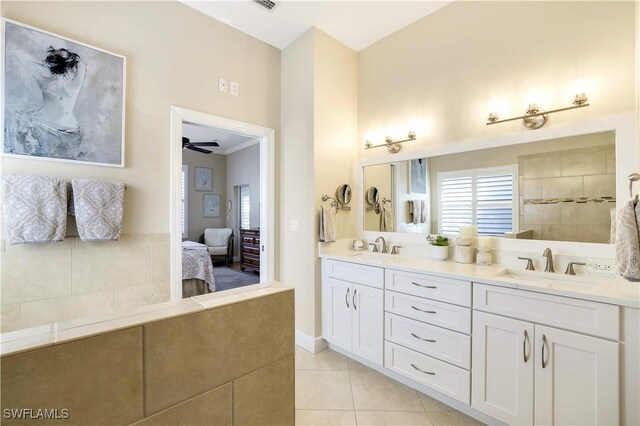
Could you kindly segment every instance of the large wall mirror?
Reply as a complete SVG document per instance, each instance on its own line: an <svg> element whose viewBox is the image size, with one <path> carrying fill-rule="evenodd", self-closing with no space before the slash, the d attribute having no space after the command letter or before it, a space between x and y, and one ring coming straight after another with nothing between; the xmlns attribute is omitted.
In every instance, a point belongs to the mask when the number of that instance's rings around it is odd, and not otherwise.
<svg viewBox="0 0 640 426"><path fill-rule="evenodd" d="M614 131L602 132L430 157L367 166L363 167L363 229L367 231L413 233L438 233L456 235L461 225L477 225L479 234L510 238L600 243L610 244L615 233L612 225L616 207L616 139ZM379 198L375 200L365 195L375 191Z"/></svg>

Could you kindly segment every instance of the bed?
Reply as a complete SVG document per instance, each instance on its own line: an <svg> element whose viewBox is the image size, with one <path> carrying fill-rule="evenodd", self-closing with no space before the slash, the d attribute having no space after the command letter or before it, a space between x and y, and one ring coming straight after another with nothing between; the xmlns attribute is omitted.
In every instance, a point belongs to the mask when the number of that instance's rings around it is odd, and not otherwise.
<svg viewBox="0 0 640 426"><path fill-rule="evenodd" d="M188 297L215 292L215 281L212 261L208 251L206 245L188 241L183 242L182 257L182 276L183 298Z"/></svg>

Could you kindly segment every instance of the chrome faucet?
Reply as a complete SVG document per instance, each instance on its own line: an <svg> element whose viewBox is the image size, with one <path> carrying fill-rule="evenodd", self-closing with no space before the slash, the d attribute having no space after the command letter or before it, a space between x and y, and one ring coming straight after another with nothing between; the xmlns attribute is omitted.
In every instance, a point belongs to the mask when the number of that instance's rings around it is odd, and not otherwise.
<svg viewBox="0 0 640 426"><path fill-rule="evenodd" d="M552 252L550 248L546 248L543 253L543 256L546 257L546 261L545 272L549 272L553 273L555 272L553 264L553 257Z"/></svg>
<svg viewBox="0 0 640 426"><path fill-rule="evenodd" d="M381 236L380 236L374 241L377 243L379 243L381 239L382 243L382 246L380 252L383 253L388 253L388 250L386 240Z"/></svg>

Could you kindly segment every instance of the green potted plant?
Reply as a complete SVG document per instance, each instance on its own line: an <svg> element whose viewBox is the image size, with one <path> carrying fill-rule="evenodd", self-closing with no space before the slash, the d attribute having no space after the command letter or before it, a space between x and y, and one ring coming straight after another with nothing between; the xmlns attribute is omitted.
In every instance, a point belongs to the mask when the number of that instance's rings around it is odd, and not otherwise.
<svg viewBox="0 0 640 426"><path fill-rule="evenodd" d="M432 236L431 235L426 237L426 239L429 245L429 257L438 260L446 260L448 257L448 250L449 242L448 238L440 235Z"/></svg>

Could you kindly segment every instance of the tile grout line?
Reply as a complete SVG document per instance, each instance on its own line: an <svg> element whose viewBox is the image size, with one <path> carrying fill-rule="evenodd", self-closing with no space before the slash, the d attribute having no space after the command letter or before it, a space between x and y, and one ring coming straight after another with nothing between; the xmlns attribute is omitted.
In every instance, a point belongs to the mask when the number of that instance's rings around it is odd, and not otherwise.
<svg viewBox="0 0 640 426"><path fill-rule="evenodd" d="M432 426L435 425L432 418L431 418L429 413L426 408L422 399L418 393L418 397L425 413L426 414L428 419Z"/></svg>
<svg viewBox="0 0 640 426"><path fill-rule="evenodd" d="M353 386L351 376L351 369L349 361L349 358L345 356L345 360L347 364L347 371L349 379L352 398L353 408L353 413L356 426L358 425L358 421L355 403L355 399L353 391Z"/></svg>

